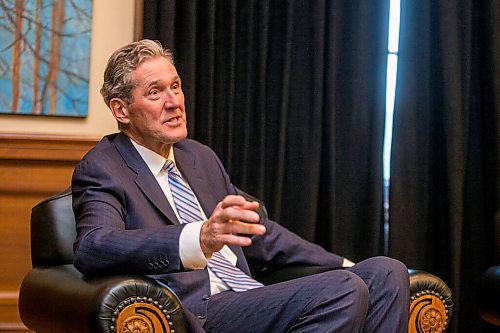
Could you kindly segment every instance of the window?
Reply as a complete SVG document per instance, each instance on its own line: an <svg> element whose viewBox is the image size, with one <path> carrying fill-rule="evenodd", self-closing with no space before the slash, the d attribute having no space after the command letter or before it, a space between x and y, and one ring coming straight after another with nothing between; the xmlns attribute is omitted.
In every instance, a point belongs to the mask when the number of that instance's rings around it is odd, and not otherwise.
<svg viewBox="0 0 500 333"><path fill-rule="evenodd" d="M386 111L384 136L383 159L384 196L384 254L388 256L389 220L389 199L390 177L390 163L393 123L394 108L396 83L398 60L399 34L400 26L400 0L390 0L389 27L388 38L387 61L386 90Z"/></svg>

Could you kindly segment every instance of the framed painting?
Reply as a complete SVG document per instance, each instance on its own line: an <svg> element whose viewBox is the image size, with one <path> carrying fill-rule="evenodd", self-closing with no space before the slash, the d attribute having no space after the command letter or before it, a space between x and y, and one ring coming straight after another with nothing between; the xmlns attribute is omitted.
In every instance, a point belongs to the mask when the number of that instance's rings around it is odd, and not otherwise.
<svg viewBox="0 0 500 333"><path fill-rule="evenodd" d="M0 114L11 114L77 117L86 117L88 112L88 94L92 5L92 0L0 0Z"/></svg>

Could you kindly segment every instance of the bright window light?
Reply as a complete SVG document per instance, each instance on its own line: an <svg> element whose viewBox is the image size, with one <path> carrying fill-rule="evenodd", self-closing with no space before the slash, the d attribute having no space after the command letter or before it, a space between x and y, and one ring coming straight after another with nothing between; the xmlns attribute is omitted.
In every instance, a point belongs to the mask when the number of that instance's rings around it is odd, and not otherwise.
<svg viewBox="0 0 500 333"><path fill-rule="evenodd" d="M393 119L394 112L395 90L396 86L397 66L398 58L396 54L388 54L387 65L386 90L386 105L385 124L383 156L384 166L384 180L387 182L390 178L390 165L391 145L392 141Z"/></svg>
<svg viewBox="0 0 500 333"><path fill-rule="evenodd" d="M389 256L389 230L390 226L389 221L389 201L391 149L393 129L393 121L397 74L400 21L400 0L390 0L389 24L387 62L386 89L386 110L384 136L383 159L384 195L384 254Z"/></svg>
<svg viewBox="0 0 500 333"><path fill-rule="evenodd" d="M388 49L389 53L398 53L399 40L400 20L400 0L390 0L389 28Z"/></svg>
<svg viewBox="0 0 500 333"><path fill-rule="evenodd" d="M386 186L389 186L390 176L390 161L392 137L393 120L396 85L398 54L399 39L400 19L400 0L390 0L389 30L387 62L386 91L386 109L385 126L383 160L383 166L384 182Z"/></svg>

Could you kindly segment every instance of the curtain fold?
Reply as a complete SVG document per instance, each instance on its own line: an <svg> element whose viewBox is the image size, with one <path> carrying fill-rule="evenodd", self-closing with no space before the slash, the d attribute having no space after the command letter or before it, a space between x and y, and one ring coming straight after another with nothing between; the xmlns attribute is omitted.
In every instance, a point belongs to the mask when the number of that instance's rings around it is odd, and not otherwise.
<svg viewBox="0 0 500 333"><path fill-rule="evenodd" d="M479 317L476 304L476 290L479 278L486 267L493 264L493 216L500 208L498 174L499 170L500 58L500 2L493 0L478 1L464 0L437 2L429 0L413 1L402 0L400 44L392 156L390 203L390 254L411 266L424 269L443 278L452 289L456 306L450 332L494 332Z"/></svg>
<svg viewBox="0 0 500 333"><path fill-rule="evenodd" d="M331 250L356 260L382 253L383 245L381 228L383 212L382 152L383 140L388 1L329 1L325 0L277 1L270 0L164 1L144 0L144 37L160 40L164 46L175 50L176 64L183 80L190 136L209 145L218 153L236 185L265 200L271 217L298 234Z"/></svg>

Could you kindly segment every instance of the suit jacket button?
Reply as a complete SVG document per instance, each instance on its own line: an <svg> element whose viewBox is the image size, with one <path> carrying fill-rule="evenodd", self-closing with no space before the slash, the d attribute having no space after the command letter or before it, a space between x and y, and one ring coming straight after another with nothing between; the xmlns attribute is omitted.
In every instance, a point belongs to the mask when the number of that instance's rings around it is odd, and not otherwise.
<svg viewBox="0 0 500 333"><path fill-rule="evenodd" d="M208 295L203 295L202 300L206 300L205 301L210 299L210 296Z"/></svg>
<svg viewBox="0 0 500 333"><path fill-rule="evenodd" d="M200 319L205 319L205 316L201 315L198 315L197 318Z"/></svg>

